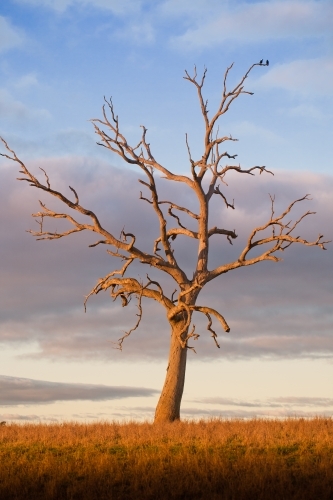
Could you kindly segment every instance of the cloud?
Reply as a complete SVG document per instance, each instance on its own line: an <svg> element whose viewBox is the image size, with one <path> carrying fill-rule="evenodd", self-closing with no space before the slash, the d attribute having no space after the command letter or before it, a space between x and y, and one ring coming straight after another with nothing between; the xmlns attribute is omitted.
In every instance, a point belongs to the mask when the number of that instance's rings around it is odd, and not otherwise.
<svg viewBox="0 0 333 500"><path fill-rule="evenodd" d="M224 6L228 3L224 0L166 0L161 4L160 8L164 15L174 16L176 17L184 15L194 17L203 15L212 12L212 10L217 9L221 4Z"/></svg>
<svg viewBox="0 0 333 500"><path fill-rule="evenodd" d="M242 122L235 123L229 126L234 130L233 136L239 138L237 139L242 139L242 137L254 137L259 138L263 141L268 142L272 144L280 144L286 141L282 137L275 133L267 129L268 128L261 127L253 123L246 121L240 121Z"/></svg>
<svg viewBox="0 0 333 500"><path fill-rule="evenodd" d="M123 264L107 254L103 245L93 248L87 246L97 240L93 235L79 234L55 241L37 242L24 231L35 225L29 214L38 211L38 197L51 208L63 209L59 203L15 180L16 170L13 164L3 163L0 173L0 217L1 233L7 236L2 242L0 322L0 339L3 344L23 343L31 347L30 356L41 358L87 359L152 359L165 358L169 342L169 329L164 309L153 301L145 300L142 325L125 343L122 358L112 343L135 324L137 311L135 300L124 310L118 302L112 303L108 293L90 298L86 315L83 309L83 299L99 278ZM230 272L208 284L199 297L198 304L214 306L224 315L232 329L228 335L215 326L222 349L216 349L206 330L206 318L197 313L193 320L200 337L195 343L199 359L274 357L314 357L325 358L333 356L332 322L333 270L331 264L332 246L325 252L318 249L293 246L283 253L284 263L264 263ZM291 219L295 220L306 210L316 211L317 215L309 216L300 226L300 234L309 240L317 237L319 230L332 240L333 180L331 176L305 173L277 172L275 177L267 174L253 177L230 174L221 188L227 199L235 199L235 210L226 209L221 198L214 198L211 209L211 224L237 230L238 237L231 246L225 237L215 236L211 239L210 267L237 259L253 227L263 224L270 216L271 205L268 193L276 194L275 213L281 212L291 201L310 192L314 200L300 203ZM52 185L72 196L67 185L76 188L83 205L98 214L103 225L118 235L123 227L137 236L136 246L151 253L158 232L158 224L149 204L139 199L140 186L137 181L138 175L126 167L122 170L112 167L105 161L79 157L33 159L29 164L37 176L40 166L48 171ZM187 243L183 237L174 241L175 255L190 277L196 256L196 244L194 240ZM183 188L157 179L162 199L171 199L195 211L197 207ZM160 280L170 297L175 287L172 281L149 269L150 278ZM147 269L134 263L130 274L145 281ZM184 213L180 221L192 226Z"/></svg>
<svg viewBox="0 0 333 500"><path fill-rule="evenodd" d="M5 421L7 424L7 421L26 421L31 422L40 420L40 416L36 415L22 415L18 414L2 413L4 414L0 414L0 419L1 421Z"/></svg>
<svg viewBox="0 0 333 500"><path fill-rule="evenodd" d="M2 16L0 16L0 52L3 52L12 48L21 46L23 42L24 38L22 34L20 33L18 29L12 26L9 20Z"/></svg>
<svg viewBox="0 0 333 500"><path fill-rule="evenodd" d="M333 398L309 397L285 397L271 398L264 400L257 400L253 401L233 399L231 398L209 397L211 398L202 398L194 401L203 404L211 404L225 406L254 407L261 408L266 407L275 408L277 407L282 408L288 407L292 408L297 407L332 407L333 410Z"/></svg>
<svg viewBox="0 0 333 500"><path fill-rule="evenodd" d="M262 400L240 400L229 398L217 398L201 398L190 401L185 399L182 406L181 415L182 419L196 420L204 418L239 419L252 419L256 418L267 419L308 418L314 418L318 417L329 418L333 415L333 398L301 397L271 398ZM122 420L151 421L155 408L151 406L118 406L113 403L111 407L104 411L74 413L66 417L56 414L37 414L27 415L8 413L0 414L0 420L10 422L30 421L59 422L66 420L82 421L86 422L100 420L104 421L115 420Z"/></svg>
<svg viewBox="0 0 333 500"><path fill-rule="evenodd" d="M288 108L283 108L279 109L279 113L284 116L288 115L292 117L306 119L312 122L314 120L318 121L327 120L330 115L323 111L317 106L312 105L308 103L306 104L299 104L299 105Z"/></svg>
<svg viewBox="0 0 333 500"><path fill-rule="evenodd" d="M23 409L27 412L26 414L18 413L0 413L0 422L5 421L7 425L21 423L51 423L76 422L80 422L84 423L97 421L104 422L137 421L152 422L152 415L154 415L155 407L151 406L116 406L114 400L111 405L107 407L107 411L93 411L89 412L85 411L66 414L67 415L56 413L43 413L46 407L38 407L33 410L38 412L38 414L35 413L29 414L30 406L29 405ZM19 409L23 411L22 404Z"/></svg>
<svg viewBox="0 0 333 500"><path fill-rule="evenodd" d="M73 0L15 0L17 4L18 3L21 4L25 4L38 7L40 6L53 9L60 12L65 11L73 2Z"/></svg>
<svg viewBox="0 0 333 500"><path fill-rule="evenodd" d="M240 43L254 43L272 40L279 40L287 38L295 39L330 36L332 29L333 7L330 1L286 1L282 0L254 2L224 2L219 5L211 1L211 8L206 7L206 13L211 12L209 20L207 14L202 16L203 9L202 2L195 2L193 9L189 5L187 10L183 9L183 4L178 8L173 0L165 3L163 7L165 12L171 15L184 15L193 17L193 25L183 34L173 38L172 44L175 48L182 47L188 49L206 48L229 41Z"/></svg>
<svg viewBox="0 0 333 500"><path fill-rule="evenodd" d="M226 410L218 409L207 409L207 410L195 408L184 408L181 414L183 418L193 419L197 420L203 418L235 419L275 419L298 418L315 418L317 417L328 418L332 417L333 410L310 411L287 409L283 408L279 409L259 409L253 410L231 409Z"/></svg>
<svg viewBox="0 0 333 500"><path fill-rule="evenodd" d="M29 73L25 75L24 75L18 79L15 83L15 87L20 89L29 87L33 86L38 85L38 81L37 76L33 73Z"/></svg>
<svg viewBox="0 0 333 500"><path fill-rule="evenodd" d="M332 82L333 78L333 58L327 58L297 60L289 63L277 64L268 72L257 80L256 84L261 87L266 88L279 88L296 93L309 96L318 95L328 96L333 94ZM298 109L298 112L303 111Z"/></svg>
<svg viewBox="0 0 333 500"><path fill-rule="evenodd" d="M115 14L123 15L129 12L135 13L139 10L142 3L140 0L66 0L16 0L17 3L26 4L37 7L41 6L45 8L50 8L60 13L65 11L71 7L85 7L87 6L99 9L108 10Z"/></svg>
<svg viewBox="0 0 333 500"><path fill-rule="evenodd" d="M331 418L333 413L332 410L308 410L279 408L273 409L256 409L248 410L240 408L232 409L190 407L183 406L181 413L182 420L196 421L202 419L259 419L265 419L312 418ZM27 423L25 422L38 423L42 422L49 423L60 423L64 421L80 421L85 423L88 421L125 421L138 421L151 422L155 407L113 407L111 412L105 413L100 412L92 413L88 413L84 412L71 414L69 418L61 415L27 415L8 413L0 414L0 421L6 421L7 424L14 423Z"/></svg>
<svg viewBox="0 0 333 500"><path fill-rule="evenodd" d="M111 386L84 384L51 382L14 377L4 376L0 376L0 391L1 395L0 406L7 406L50 403L58 401L69 401L80 400L101 401L127 398L132 397L146 397L154 395L158 392L153 389L134 387Z"/></svg>
<svg viewBox="0 0 333 500"><path fill-rule="evenodd" d="M145 20L141 20L139 23L131 22L121 29L117 30L113 33L116 37L120 39L129 40L137 45L142 45L151 44L155 39L155 30L151 23Z"/></svg>
<svg viewBox="0 0 333 500"><path fill-rule="evenodd" d="M115 29L107 20L97 27L97 33L104 33L105 37L119 39L139 45L144 45L151 44L155 39L155 30L152 23L152 15L145 13L142 8L147 1L135 0L41 0L16 0L17 2L30 5L34 7L42 7L53 10L60 14L71 8L82 11L86 8L107 11L116 16L123 19L123 25L119 27L119 21Z"/></svg>
<svg viewBox="0 0 333 500"><path fill-rule="evenodd" d="M317 416L330 417L333 415L333 398L305 397L288 397L270 398L262 400L241 400L230 398L211 397L197 399L193 401L184 401L182 413L182 417L193 418L207 417L253 419L254 418L286 418L295 417L312 418ZM192 403L197 404L194 408L186 406Z"/></svg>
<svg viewBox="0 0 333 500"><path fill-rule="evenodd" d="M32 109L28 107L20 101L15 99L9 91L3 88L0 88L0 120L4 119L8 120L12 122L18 122L20 123L29 121L29 120L37 117L40 118L49 118L50 114L48 110L44 109Z"/></svg>
<svg viewBox="0 0 333 500"><path fill-rule="evenodd" d="M271 400L278 403L283 404L295 406L309 406L324 407L328 407L333 406L333 398L307 397L278 397Z"/></svg>

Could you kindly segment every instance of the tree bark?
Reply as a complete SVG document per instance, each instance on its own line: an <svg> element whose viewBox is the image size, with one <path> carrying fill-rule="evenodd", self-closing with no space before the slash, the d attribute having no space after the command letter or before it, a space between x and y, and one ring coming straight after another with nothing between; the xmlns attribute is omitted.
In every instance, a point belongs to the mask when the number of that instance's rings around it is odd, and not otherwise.
<svg viewBox="0 0 333 500"><path fill-rule="evenodd" d="M179 332L178 334L179 325L173 325L172 330L169 357L169 362L166 376L164 384L156 409L154 423L167 422L172 422L180 419L180 408L184 387L186 366L187 354L187 347L182 347L179 338Z"/></svg>

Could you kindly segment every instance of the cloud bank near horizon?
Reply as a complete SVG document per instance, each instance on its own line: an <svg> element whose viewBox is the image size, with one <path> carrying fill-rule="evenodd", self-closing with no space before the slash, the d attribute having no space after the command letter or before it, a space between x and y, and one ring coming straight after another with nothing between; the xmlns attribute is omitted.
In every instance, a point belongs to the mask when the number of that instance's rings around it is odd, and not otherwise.
<svg viewBox="0 0 333 500"><path fill-rule="evenodd" d="M116 400L135 397L147 397L155 395L158 392L154 389L138 387L113 386L73 383L62 383L7 376L0 375L0 406L31 405L40 405L62 401L75 401L79 400L100 401Z"/></svg>
<svg viewBox="0 0 333 500"><path fill-rule="evenodd" d="M286 397L251 400L241 400L230 398L216 398L204 398L192 400L184 400L181 413L182 419L197 420L204 418L237 419L252 419L256 418L265 419L308 418L331 418L333 414L333 398L305 397ZM153 406L132 405L130 408L123 405L113 404L111 408L105 407L103 411L74 413L69 418L78 422L108 421L112 420L135 419L141 421L151 421L154 410ZM58 414L34 414L10 413L0 413L0 419L9 422L60 422L66 419ZM15 405L11 408L12 412Z"/></svg>

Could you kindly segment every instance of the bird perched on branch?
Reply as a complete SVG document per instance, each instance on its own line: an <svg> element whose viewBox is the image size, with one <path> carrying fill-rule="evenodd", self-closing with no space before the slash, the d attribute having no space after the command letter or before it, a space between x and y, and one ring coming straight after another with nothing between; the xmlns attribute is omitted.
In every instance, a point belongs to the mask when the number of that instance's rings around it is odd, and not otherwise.
<svg viewBox="0 0 333 500"><path fill-rule="evenodd" d="M261 59L259 64L261 64L259 65L263 64L263 59Z"/></svg>
<svg viewBox="0 0 333 500"><path fill-rule="evenodd" d="M266 66L269 66L269 60L266 60Z"/></svg>

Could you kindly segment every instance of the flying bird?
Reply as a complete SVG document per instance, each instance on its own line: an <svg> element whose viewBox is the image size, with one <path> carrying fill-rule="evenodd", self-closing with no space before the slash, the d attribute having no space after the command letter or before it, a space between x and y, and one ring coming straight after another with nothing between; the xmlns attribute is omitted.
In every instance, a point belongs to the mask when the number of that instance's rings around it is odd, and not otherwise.
<svg viewBox="0 0 333 500"><path fill-rule="evenodd" d="M269 60L266 60L266 65L269 66Z"/></svg>
<svg viewBox="0 0 333 500"><path fill-rule="evenodd" d="M259 64L263 64L263 59L261 59Z"/></svg>

